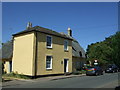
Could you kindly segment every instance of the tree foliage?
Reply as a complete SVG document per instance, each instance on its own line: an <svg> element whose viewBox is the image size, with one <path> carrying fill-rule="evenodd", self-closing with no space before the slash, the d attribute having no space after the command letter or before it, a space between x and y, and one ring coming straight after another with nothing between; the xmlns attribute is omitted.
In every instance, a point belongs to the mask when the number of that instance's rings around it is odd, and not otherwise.
<svg viewBox="0 0 120 90"><path fill-rule="evenodd" d="M87 59L93 62L93 60L97 59L98 60L100 65L104 65L112 63L114 63L120 67L120 32L115 33L117 34L111 36L107 38L104 39L106 40L99 42L93 43L90 45L88 45L87 52L86 51L88 58Z"/></svg>

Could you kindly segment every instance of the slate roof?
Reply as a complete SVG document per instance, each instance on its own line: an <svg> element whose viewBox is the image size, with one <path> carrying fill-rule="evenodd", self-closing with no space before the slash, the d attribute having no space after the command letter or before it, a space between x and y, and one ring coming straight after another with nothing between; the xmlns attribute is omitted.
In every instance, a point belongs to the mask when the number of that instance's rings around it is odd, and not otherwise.
<svg viewBox="0 0 120 90"><path fill-rule="evenodd" d="M2 48L0 50L0 59L10 59L12 57L13 51L13 42L12 41L8 41L8 42L2 44Z"/></svg>
<svg viewBox="0 0 120 90"><path fill-rule="evenodd" d="M72 56L85 58L85 54L86 54L84 50L80 45L77 40L70 36L64 33L60 33L63 35L67 35L65 36L68 37L72 39ZM82 54L82 56L80 56L80 51Z"/></svg>
<svg viewBox="0 0 120 90"><path fill-rule="evenodd" d="M36 26L34 27L33 27L29 29L27 29L18 33L12 35L14 36L26 33L35 31L44 33L57 36L60 37L68 39L72 39L70 38L65 35L63 35L57 32L50 29L44 28L45 27Z"/></svg>

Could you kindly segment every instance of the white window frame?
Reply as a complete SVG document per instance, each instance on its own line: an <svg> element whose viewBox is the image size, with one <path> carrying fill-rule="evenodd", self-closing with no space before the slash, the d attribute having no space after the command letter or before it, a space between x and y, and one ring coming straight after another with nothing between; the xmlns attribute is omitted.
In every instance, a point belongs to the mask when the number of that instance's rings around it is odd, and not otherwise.
<svg viewBox="0 0 120 90"><path fill-rule="evenodd" d="M52 69L52 58L54 58L50 55L47 55L46 58L46 68L47 70ZM49 69L47 66L47 56L50 56L51 57L51 61Z"/></svg>
<svg viewBox="0 0 120 90"><path fill-rule="evenodd" d="M52 48L52 36L48 35L46 37L46 48ZM47 38L50 37L51 37L51 46L47 46Z"/></svg>
<svg viewBox="0 0 120 90"><path fill-rule="evenodd" d="M64 40L64 51L68 51L68 40ZM67 48L65 50L66 45L65 47L65 42L67 42Z"/></svg>

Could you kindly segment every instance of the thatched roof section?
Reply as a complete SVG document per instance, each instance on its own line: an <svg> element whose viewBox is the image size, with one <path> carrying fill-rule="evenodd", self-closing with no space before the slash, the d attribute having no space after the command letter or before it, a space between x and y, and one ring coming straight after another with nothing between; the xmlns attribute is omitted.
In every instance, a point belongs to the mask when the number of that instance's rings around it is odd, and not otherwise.
<svg viewBox="0 0 120 90"><path fill-rule="evenodd" d="M8 42L2 44L2 48L0 50L0 59L7 59L5 60L10 59L11 59L13 52L13 42L12 41L8 41Z"/></svg>

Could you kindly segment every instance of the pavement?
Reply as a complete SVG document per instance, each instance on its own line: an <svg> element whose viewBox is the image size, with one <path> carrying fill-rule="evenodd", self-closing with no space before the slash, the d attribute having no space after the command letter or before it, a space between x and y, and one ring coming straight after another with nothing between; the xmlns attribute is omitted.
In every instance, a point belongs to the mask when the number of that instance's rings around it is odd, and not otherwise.
<svg viewBox="0 0 120 90"><path fill-rule="evenodd" d="M14 79L6 80L6 81L2 83L2 87L10 86L17 85L25 84L29 83L40 82L44 82L52 80L55 80L64 79L76 77L87 76L84 74L74 75L70 74L72 75L63 75L55 76L41 77L34 79Z"/></svg>

